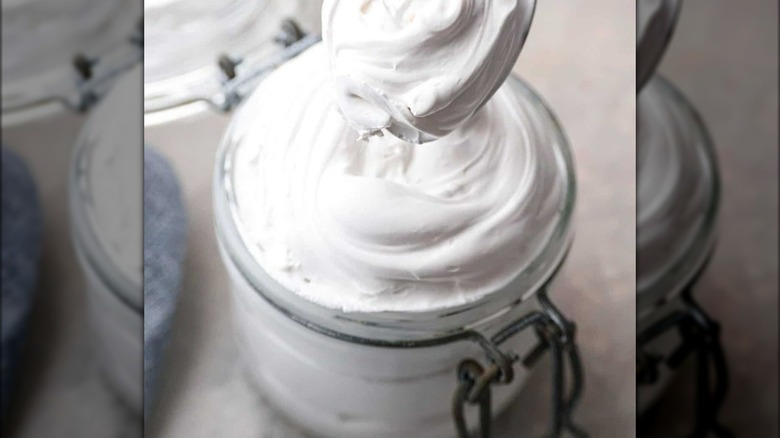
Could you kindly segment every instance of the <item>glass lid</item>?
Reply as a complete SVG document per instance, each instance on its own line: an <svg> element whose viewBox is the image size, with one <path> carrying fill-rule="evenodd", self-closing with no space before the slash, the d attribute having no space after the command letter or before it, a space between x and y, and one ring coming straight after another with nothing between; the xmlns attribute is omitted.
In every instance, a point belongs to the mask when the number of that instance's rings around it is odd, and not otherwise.
<svg viewBox="0 0 780 438"><path fill-rule="evenodd" d="M144 72L145 78L144 105L146 113L158 112L188 105L196 105L205 108L204 99L208 99L218 94L227 77L220 68L219 59L225 56L241 65L249 65L280 50L280 45L274 42L284 20L290 18L296 21L304 32L319 33L320 26L321 0L199 0L147 0L144 6L144 38L146 42L144 57Z"/></svg>
<svg viewBox="0 0 780 438"><path fill-rule="evenodd" d="M73 62L78 58L97 65L104 56L121 46L126 46L137 29L141 13L140 2L133 0L2 0L2 101L5 125L5 113L23 110L60 100L70 101L86 79Z"/></svg>

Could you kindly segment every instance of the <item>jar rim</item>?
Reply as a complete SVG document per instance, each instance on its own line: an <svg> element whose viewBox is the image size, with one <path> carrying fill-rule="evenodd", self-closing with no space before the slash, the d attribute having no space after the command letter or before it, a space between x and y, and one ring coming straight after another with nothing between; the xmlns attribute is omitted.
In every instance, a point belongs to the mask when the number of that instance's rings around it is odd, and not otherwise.
<svg viewBox="0 0 780 438"><path fill-rule="evenodd" d="M549 240L531 263L506 286L469 303L458 306L415 312L347 312L322 306L286 289L270 277L252 255L241 235L234 211L234 196L231 177L236 143L230 141L233 124L229 126L221 141L217 155L214 185L215 224L220 250L229 270L247 283L260 296L287 316L309 327L316 326L337 335L368 337L375 339L401 341L405 342L449 336L469 330L499 316L526 301L550 282L562 264L572 241L572 222L576 196L576 182L573 159L568 142L561 125L544 100L522 79L511 75L509 80L535 110L539 111L554 132L556 160L565 177L563 205Z"/></svg>
<svg viewBox="0 0 780 438"><path fill-rule="evenodd" d="M716 239L717 218L720 204L721 186L715 149L709 132L701 116L682 92L663 76L657 74L652 80L659 84L660 88L694 125L699 136L698 140L702 147L700 153L703 159L706 173L711 176L710 192L700 225L696 229L687 246L669 265L667 269L642 288L637 285L637 311L640 316L645 315L677 295L695 278L705 265L714 250Z"/></svg>

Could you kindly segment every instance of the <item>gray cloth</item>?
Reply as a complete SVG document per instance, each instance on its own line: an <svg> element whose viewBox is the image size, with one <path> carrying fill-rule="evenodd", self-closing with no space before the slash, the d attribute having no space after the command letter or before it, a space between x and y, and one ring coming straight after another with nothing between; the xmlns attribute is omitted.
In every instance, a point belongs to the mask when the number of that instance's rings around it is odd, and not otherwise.
<svg viewBox="0 0 780 438"><path fill-rule="evenodd" d="M2 234L1 313L0 338L1 348L0 361L2 376L2 409L4 417L14 382L15 370L24 341L27 324L36 286L41 248L42 218L35 185L25 163L17 156L3 146L2 151Z"/></svg>
<svg viewBox="0 0 780 438"><path fill-rule="evenodd" d="M159 153L147 146L144 155L144 416L147 417L154 400L156 385L162 362L181 281L181 273L185 247L186 222L185 211L179 186L173 170L169 164Z"/></svg>

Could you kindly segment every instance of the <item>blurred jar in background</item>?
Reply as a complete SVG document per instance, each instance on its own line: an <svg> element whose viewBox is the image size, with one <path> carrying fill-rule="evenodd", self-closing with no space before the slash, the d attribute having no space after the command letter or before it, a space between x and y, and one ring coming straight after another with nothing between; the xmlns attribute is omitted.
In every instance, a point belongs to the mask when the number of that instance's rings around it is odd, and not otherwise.
<svg viewBox="0 0 780 438"><path fill-rule="evenodd" d="M238 0L193 2L184 0L149 0L144 3L144 111L145 141L163 150L170 147L186 147L194 156L201 157L209 164L203 169L210 174L217 143L230 119L225 113L231 108L225 102L223 85L230 79L250 73L256 65L280 50L283 45L275 40L285 19L294 19L299 25L298 32L320 33L321 0ZM204 182L208 184L209 178L204 174Z"/></svg>
<svg viewBox="0 0 780 438"><path fill-rule="evenodd" d="M656 76L649 81L638 97L638 131L637 160L638 164L637 271L637 332L640 336L673 312L686 310L679 294L693 287L698 274L703 270L716 240L716 222L719 199L719 185L714 150L708 133L695 111L680 93L666 79ZM644 412L667 386L672 376L671 369L661 365L653 382L640 382L637 389L639 413ZM669 355L683 340L676 330L668 330L643 347Z"/></svg>
<svg viewBox="0 0 780 438"><path fill-rule="evenodd" d="M62 334L82 333L72 330L83 322L84 304L82 300L83 277L76 265L69 227L67 208L68 178L70 158L85 117L113 86L117 78L141 61L140 21L141 9L137 1L128 0L2 1L2 146L11 148L22 157L31 169L40 197L44 219L44 242L39 301L49 319L49 337L38 341L49 343L41 348L64 353L49 357L54 362L78 353L81 337L64 338Z"/></svg>
<svg viewBox="0 0 780 438"><path fill-rule="evenodd" d="M699 365L698 373L708 373L711 365L715 369L714 390L709 390L710 378L704 379L707 392L714 393L711 400L698 400L701 406L709 406L704 415L697 411L697 417L714 416L723 397L725 364L714 322L697 306L692 293L699 275L705 268L716 241L716 224L720 195L719 177L714 148L707 128L694 108L675 86L655 72L674 31L681 9L681 0L637 0L637 308L637 383L638 415L645 414L672 381L679 366L695 351Z"/></svg>

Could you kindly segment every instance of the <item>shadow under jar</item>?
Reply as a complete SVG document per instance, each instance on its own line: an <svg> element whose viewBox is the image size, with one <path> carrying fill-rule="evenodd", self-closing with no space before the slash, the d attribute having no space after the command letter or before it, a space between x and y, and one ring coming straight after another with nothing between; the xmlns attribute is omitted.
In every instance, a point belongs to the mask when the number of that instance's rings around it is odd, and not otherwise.
<svg viewBox="0 0 780 438"><path fill-rule="evenodd" d="M328 437L450 437L456 435L453 414L453 395L458 387L459 363L471 357L489 365L495 358L488 352L496 344L513 362L539 345L538 331L510 329L519 320L530 320L550 310L551 305L546 299L546 291L566 255L572 237L572 216L575 200L575 179L572 158L563 131L543 101L521 80L511 77L504 86L510 87L517 104L534 114L552 142L543 146L554 149L555 169L546 169L562 182L563 191L549 238L527 267L506 286L465 305L421 312L348 312L319 305L286 288L272 278L252 254L252 243L245 238L245 227L237 213L234 171L236 152L245 124L232 123L223 139L217 159L214 187L216 230L222 256L231 278L235 329L238 344L249 373L261 392L284 416L305 429ZM529 371L518 363L511 364L515 375L509 384L496 387L492 401L494 416L502 411L517 395ZM236 117L264 103L252 96L239 110ZM467 424L476 425L476 408L466 414Z"/></svg>
<svg viewBox="0 0 780 438"><path fill-rule="evenodd" d="M716 236L716 221L720 194L716 157L708 131L696 111L680 92L665 78L655 75L638 95L638 243L637 313L638 355L637 372L638 414L645 414L667 387L675 375L675 370L687 356L686 349L701 340L696 336L711 335L712 342L717 343L717 330L714 324L696 304L690 293L713 251ZM699 354L712 354L712 363L720 379L725 370L718 364L724 362L718 345L705 345ZM714 397L722 397L717 382Z"/></svg>

